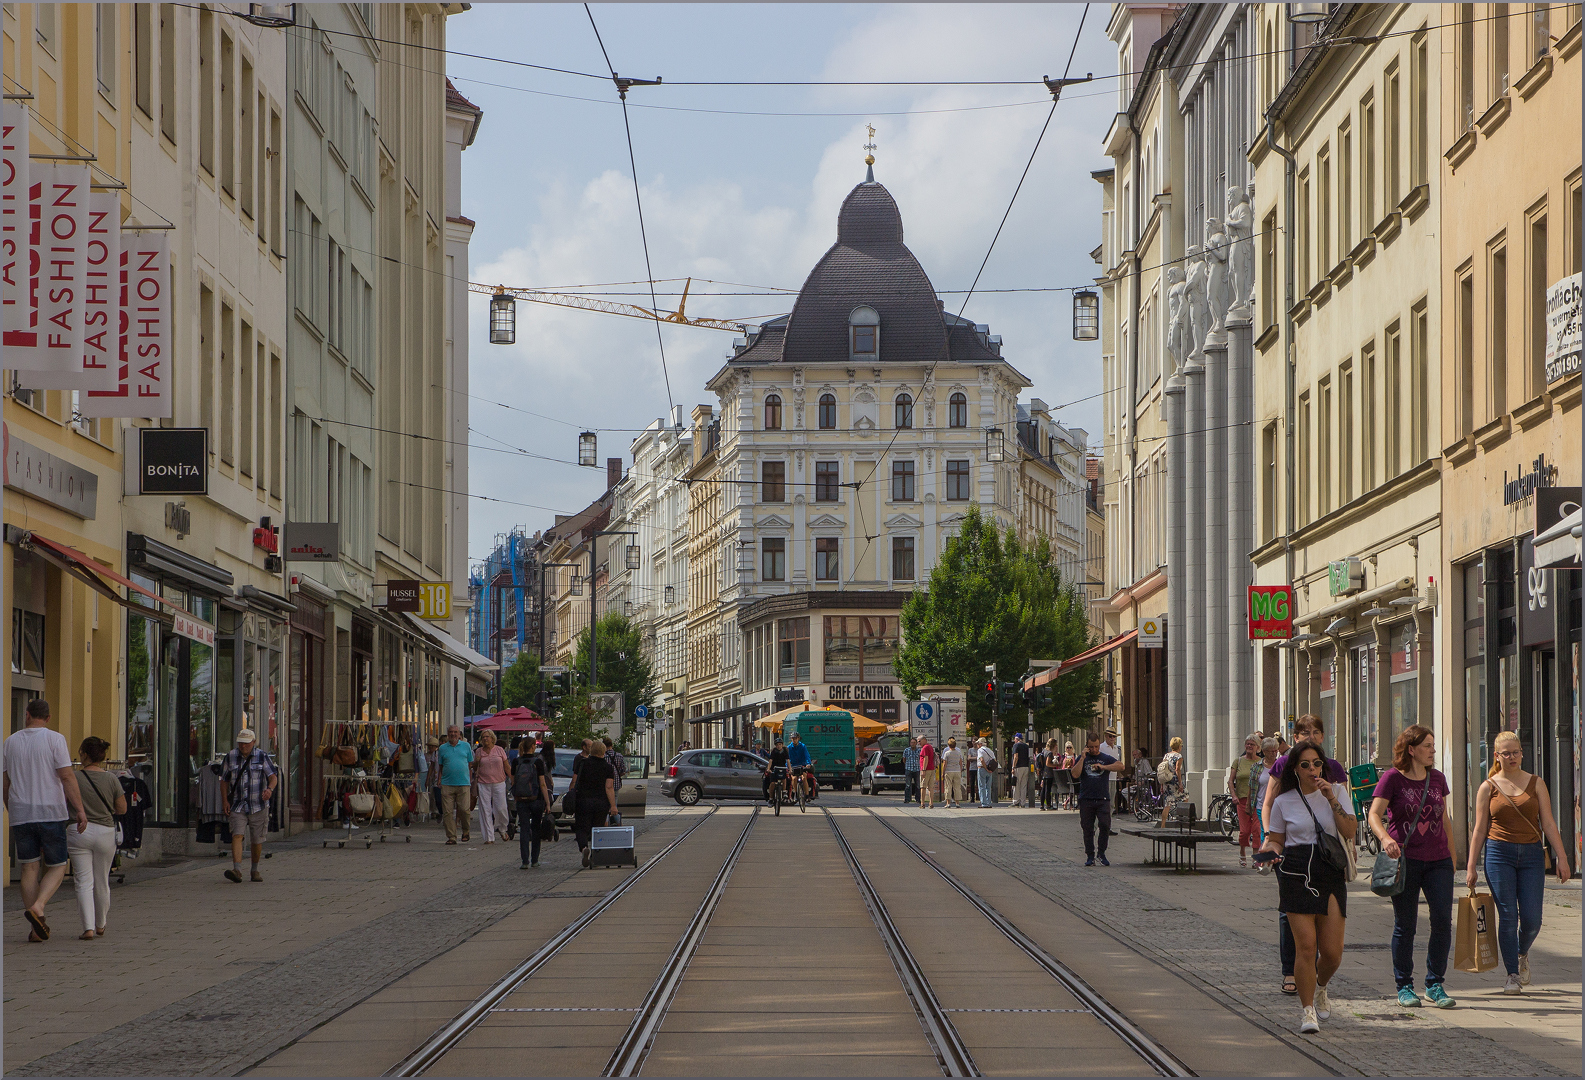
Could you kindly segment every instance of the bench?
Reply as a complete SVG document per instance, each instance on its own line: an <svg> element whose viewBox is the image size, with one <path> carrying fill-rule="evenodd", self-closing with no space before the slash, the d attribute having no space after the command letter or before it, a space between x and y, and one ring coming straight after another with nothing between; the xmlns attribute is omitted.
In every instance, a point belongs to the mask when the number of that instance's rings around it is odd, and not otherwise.
<svg viewBox="0 0 1585 1080"><path fill-rule="evenodd" d="M1224 836L1219 833L1195 831L1178 828L1146 828L1142 829L1122 829L1121 832L1148 840L1152 843L1152 853L1145 865L1165 866L1170 864L1176 870L1198 870L1197 852L1198 845L1205 842L1231 843L1233 838Z"/></svg>

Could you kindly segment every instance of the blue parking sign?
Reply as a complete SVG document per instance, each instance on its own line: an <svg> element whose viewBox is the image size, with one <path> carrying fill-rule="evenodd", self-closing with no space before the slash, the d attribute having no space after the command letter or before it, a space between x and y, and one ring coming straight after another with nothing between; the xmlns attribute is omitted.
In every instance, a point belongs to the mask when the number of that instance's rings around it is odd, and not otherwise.
<svg viewBox="0 0 1585 1080"><path fill-rule="evenodd" d="M934 710L931 704L927 702L921 702L915 705L915 717L921 721L929 721L933 715Z"/></svg>

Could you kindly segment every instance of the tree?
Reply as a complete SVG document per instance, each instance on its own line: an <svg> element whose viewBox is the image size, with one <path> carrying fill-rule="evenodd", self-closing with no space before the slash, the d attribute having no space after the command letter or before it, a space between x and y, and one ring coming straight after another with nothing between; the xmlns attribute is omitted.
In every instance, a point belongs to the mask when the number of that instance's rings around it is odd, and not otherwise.
<svg viewBox="0 0 1585 1080"><path fill-rule="evenodd" d="M643 646L643 634L620 612L609 612L598 621L597 685L593 689L600 692L623 692L627 716L620 718L624 736L634 724L634 710L639 704L653 708L658 695L653 668ZM573 669L587 686L589 663L589 634L587 628L578 636Z"/></svg>
<svg viewBox="0 0 1585 1080"><path fill-rule="evenodd" d="M545 688L539 669L539 659L536 653L521 651L514 661L502 674L502 707L507 709L522 706L537 709L537 694Z"/></svg>
<svg viewBox="0 0 1585 1080"><path fill-rule="evenodd" d="M914 698L920 685L936 683L969 686L968 720L980 731L991 726L995 709L983 703L980 689L989 677L984 666L996 663L998 681L1011 681L1025 673L1032 658L1065 659L1095 644L1086 620L1084 600L1071 585L1064 584L1044 537L1031 549L1024 548L1011 528L1001 534L993 520L971 505L958 536L950 538L925 590L917 591L904 603L900 618L903 642L894 665L904 692ZM1035 731L1072 730L1086 726L1094 717L1102 677L1093 664L1056 679L1052 705L1035 713ZM1006 719L1021 729L1025 714L1021 711Z"/></svg>

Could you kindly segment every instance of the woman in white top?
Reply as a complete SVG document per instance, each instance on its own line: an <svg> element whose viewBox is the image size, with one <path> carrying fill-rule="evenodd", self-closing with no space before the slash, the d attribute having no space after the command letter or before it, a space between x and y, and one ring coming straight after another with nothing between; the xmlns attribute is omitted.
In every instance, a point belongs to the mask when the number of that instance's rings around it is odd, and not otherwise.
<svg viewBox="0 0 1585 1080"><path fill-rule="evenodd" d="M1263 851L1280 857L1277 867L1280 899L1279 910L1284 913L1296 943L1295 979L1302 1008L1300 1033L1319 1032L1319 1021L1331 1016L1326 986L1340 965L1344 942L1347 897L1343 871L1325 860L1319 841L1321 832L1352 845L1357 829L1347 785L1325 782L1326 756L1312 744L1302 742L1289 757L1279 781L1279 793L1272 802Z"/></svg>

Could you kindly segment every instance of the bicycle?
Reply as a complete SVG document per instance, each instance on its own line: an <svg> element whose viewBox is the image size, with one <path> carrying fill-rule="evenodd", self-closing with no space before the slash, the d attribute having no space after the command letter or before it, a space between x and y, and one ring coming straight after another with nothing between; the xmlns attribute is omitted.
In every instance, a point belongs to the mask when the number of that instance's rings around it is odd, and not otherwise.
<svg viewBox="0 0 1585 1080"><path fill-rule="evenodd" d="M1217 822L1222 834L1227 837L1233 837L1239 834L1239 824L1237 810L1237 801L1235 797L1224 793L1212 797L1208 813L1208 819Z"/></svg>
<svg viewBox="0 0 1585 1080"><path fill-rule="evenodd" d="M769 770L770 776L770 782L768 790L768 797L773 810L774 816L779 816L781 807L784 802L792 797L787 790L788 770L787 766L774 766Z"/></svg>
<svg viewBox="0 0 1585 1080"><path fill-rule="evenodd" d="M808 787L812 779L812 770L810 766L799 766L792 770L789 779L789 784L795 794L797 803L801 813L806 812L807 807Z"/></svg>

